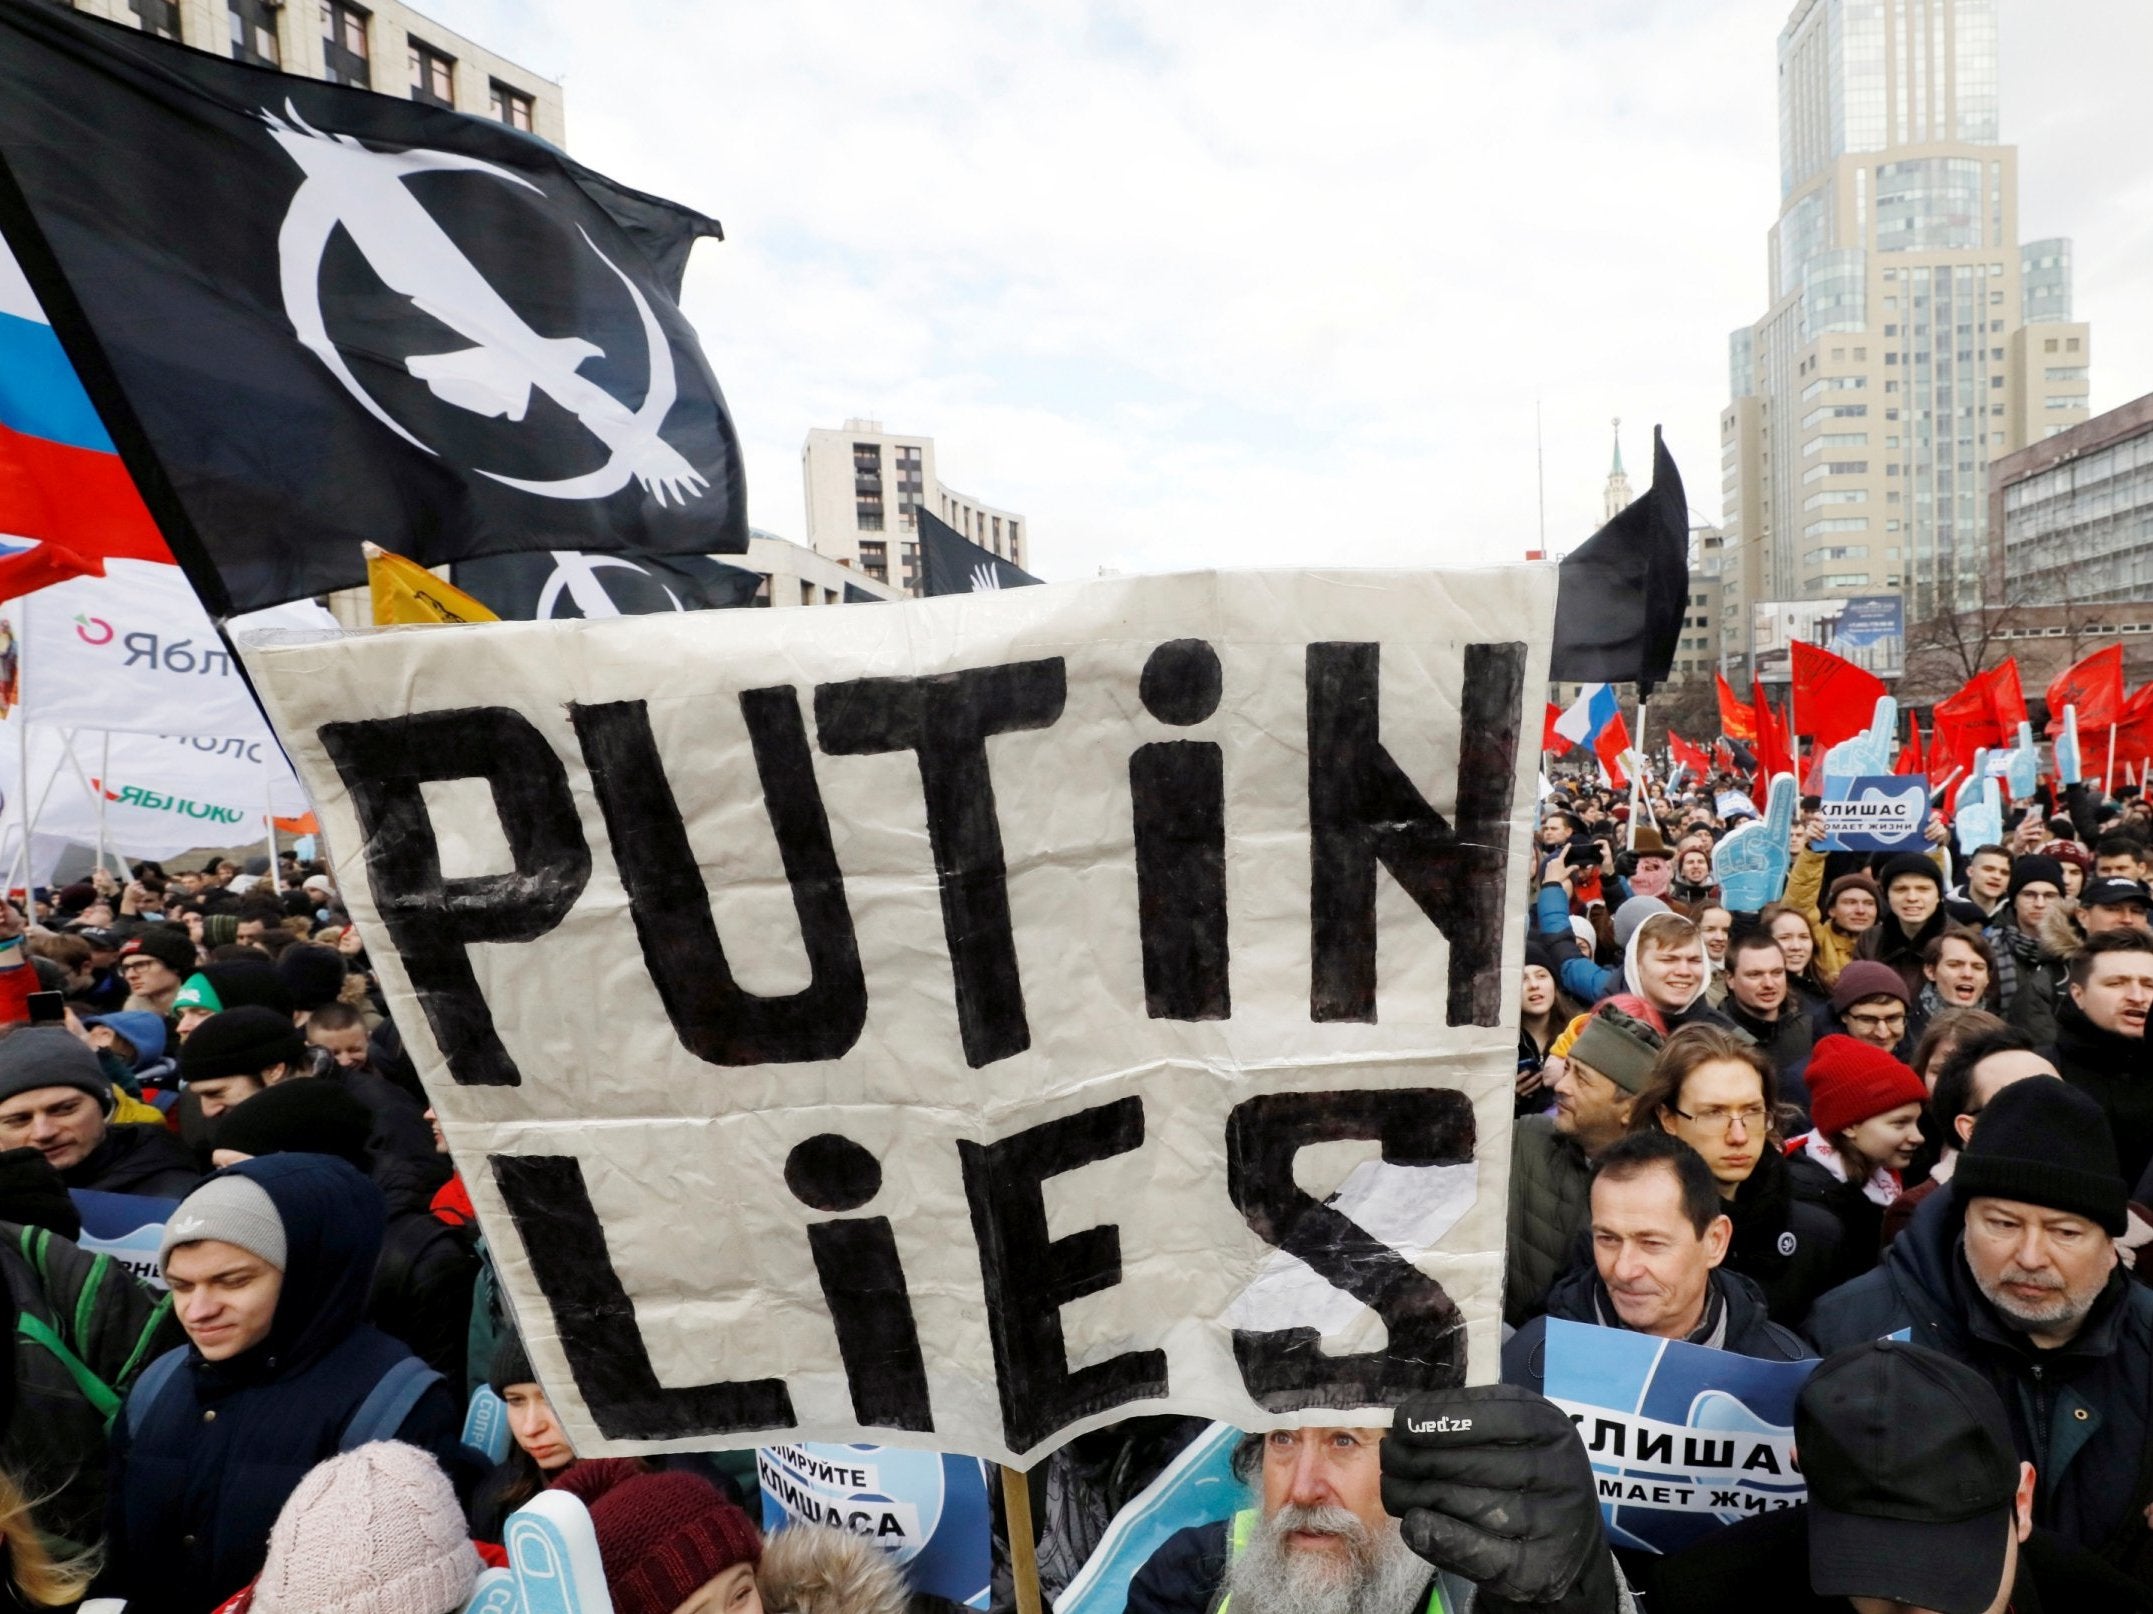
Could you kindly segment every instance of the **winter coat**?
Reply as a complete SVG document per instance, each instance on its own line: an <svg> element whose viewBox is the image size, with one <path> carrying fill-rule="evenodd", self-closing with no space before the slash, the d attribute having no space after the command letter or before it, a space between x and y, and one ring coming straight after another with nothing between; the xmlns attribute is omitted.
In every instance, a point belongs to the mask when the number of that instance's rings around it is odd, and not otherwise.
<svg viewBox="0 0 2153 1614"><path fill-rule="evenodd" d="M1795 1196L1789 1162L1775 1147L1761 1150L1755 1169L1724 1208L1733 1224L1733 1237L1723 1266L1742 1275L1761 1288L1772 1321L1798 1327L1816 1298L1836 1282L1842 1226L1825 1208Z"/></svg>
<svg viewBox="0 0 2153 1614"><path fill-rule="evenodd" d="M1591 957L1568 951L1578 946L1570 924L1569 899L1560 886L1543 885L1536 899L1536 922L1540 934L1554 939L1558 950L1564 953L1556 980L1562 992L1588 1008L1602 998L1625 990L1621 967L1598 965Z"/></svg>
<svg viewBox="0 0 2153 1614"><path fill-rule="evenodd" d="M1818 851L1804 851L1792 861L1783 903L1809 922L1814 948L1812 970L1827 989L1854 954L1860 938L1840 932L1822 914L1819 907L1825 884L1826 856Z"/></svg>
<svg viewBox="0 0 2153 1614"><path fill-rule="evenodd" d="M1841 1231L1822 1289L1828 1291L1874 1268L1882 1245L1882 1221L1885 1207L1867 1196L1862 1183L1842 1181L1817 1159L1792 1147L1784 1159L1794 1199L1829 1215Z"/></svg>
<svg viewBox="0 0 2153 1614"><path fill-rule="evenodd" d="M169 1300L146 1287L105 1254L92 1255L50 1230L0 1223L0 1282L4 1282L12 1323L13 1407L0 1443L0 1466L37 1505L37 1524L52 1544L69 1554L103 1539L107 1498L105 1448L107 1417L144 1366L182 1339Z"/></svg>
<svg viewBox="0 0 2153 1614"><path fill-rule="evenodd" d="M1941 903L1917 931L1909 935L1887 906L1882 909L1878 922L1863 933L1855 950L1856 958L1880 961L1892 967L1905 983L1910 1003L1918 1001L1927 979L1923 951L1953 922Z"/></svg>
<svg viewBox="0 0 2153 1614"><path fill-rule="evenodd" d="M1781 1073L1806 1060L1813 1046L1813 1030L1802 1005L1790 995L1776 1019L1767 1021L1752 1014L1730 993L1717 1011L1759 1046L1772 1064L1775 1073Z"/></svg>
<svg viewBox="0 0 2153 1614"><path fill-rule="evenodd" d="M2068 964L2085 943L2066 903L2052 904L2035 935L2026 933L2010 918L1991 927L1987 933L1997 964L1998 983L2007 1022L2043 1045L2055 1040L2057 1008L2065 999Z"/></svg>
<svg viewBox="0 0 2153 1614"><path fill-rule="evenodd" d="M1516 1327L1541 1310L1545 1295L1558 1276L1571 1264L1581 1234L1589 1227L1591 1167L1581 1147L1544 1115L1517 1119L1513 1127L1504 1311L1506 1320Z"/></svg>
<svg viewBox="0 0 2153 1614"><path fill-rule="evenodd" d="M1749 1614L1848 1614L1849 1600L1819 1596L1811 1591L1807 1506L1769 1510L1710 1533L1683 1551L1640 1566L1649 1608L1656 1614L1723 1614L1727 1609ZM2153 1608L2153 1594L2093 1556L2044 1530L2036 1529L2020 1547L2018 1569L2008 1606L2012 1614L2072 1614L2095 1610L2116 1614Z"/></svg>
<svg viewBox="0 0 2153 1614"><path fill-rule="evenodd" d="M1688 1342L1761 1360L1798 1362L1813 1355L1799 1334L1769 1319L1763 1292L1749 1279L1720 1267L1709 1274L1705 1317ZM1501 1347L1502 1382L1543 1392L1547 1323L1550 1318L1611 1328L1623 1327L1595 1266L1585 1265L1566 1274L1548 1294L1546 1313L1527 1322Z"/></svg>
<svg viewBox="0 0 2153 1614"><path fill-rule="evenodd" d="M160 1123L108 1123L100 1143L81 1161L60 1173L68 1188L176 1199L182 1198L202 1181L202 1172L184 1144Z"/></svg>
<svg viewBox="0 0 2153 1614"><path fill-rule="evenodd" d="M366 1320L403 1343L456 1387L466 1383L473 1300L480 1267L476 1226L455 1226L436 1217L431 1209L434 1179L401 1157L377 1155L372 1177L387 1199L389 1213L381 1253L368 1294Z"/></svg>
<svg viewBox="0 0 2153 1614"><path fill-rule="evenodd" d="M2056 1040L2046 1053L2065 1080L2100 1102L2114 1135L2123 1181L2135 1184L2153 1161L2153 1047L2146 1038L2131 1038L2100 1029L2067 996L2058 1010Z"/></svg>
<svg viewBox="0 0 2153 1614"><path fill-rule="evenodd" d="M279 1154L242 1162L217 1175L245 1175L267 1192L284 1225L289 1255L274 1318L266 1339L229 1360L208 1363L191 1344L176 1352L178 1364L152 1397L137 1389L113 1432L113 1490L107 1594L128 1597L130 1614L204 1614L251 1580L261 1568L271 1527L286 1500L311 1467L337 1453L345 1426L385 1374L411 1354L403 1345L360 1320L384 1234L385 1210L380 1190L345 1162L314 1154ZM446 1383L431 1382L397 1428L396 1438L430 1451L453 1477L468 1473L460 1436L463 1409Z"/></svg>
<svg viewBox="0 0 2153 1614"><path fill-rule="evenodd" d="M1804 1331L1822 1354L1909 1329L1912 1343L1939 1351L1986 1374L2012 1418L2015 1449L2038 1470L2034 1521L2109 1560L2145 1584L2153 1585L2153 1539L2142 1514L2153 1493L2153 1292L2116 1272L2075 1340L2054 1350L2041 1350L2005 1322L1978 1290L1963 1255L1963 1204L1949 1182L1930 1196L1875 1270L1817 1302Z"/></svg>
<svg viewBox="0 0 2153 1614"><path fill-rule="evenodd" d="M447 1158L439 1154L422 1106L381 1074L368 1067L346 1068L329 1064L318 1079L334 1083L367 1109L374 1122L368 1145L376 1157L396 1157L414 1162L428 1179L428 1193L445 1181L449 1173Z"/></svg>

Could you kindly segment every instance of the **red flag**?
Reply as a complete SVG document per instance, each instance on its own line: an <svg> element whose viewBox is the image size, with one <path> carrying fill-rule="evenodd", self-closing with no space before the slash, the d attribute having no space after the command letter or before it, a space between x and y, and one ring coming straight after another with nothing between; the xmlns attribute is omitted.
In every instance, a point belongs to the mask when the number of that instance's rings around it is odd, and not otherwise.
<svg viewBox="0 0 2153 1614"><path fill-rule="evenodd" d="M1803 795L1820 796L1824 790L1826 745L1819 739L1811 744L1807 769L1801 788Z"/></svg>
<svg viewBox="0 0 2153 1614"><path fill-rule="evenodd" d="M1621 760L1624 753L1630 750L1631 742L1623 715L1618 711L1612 722L1606 725L1593 741L1593 748L1614 789L1627 790L1629 782L1623 769Z"/></svg>
<svg viewBox="0 0 2153 1614"><path fill-rule="evenodd" d="M1710 760L1702 749L1684 740L1670 728L1668 738L1670 751L1676 766L1689 771L1698 782L1703 782L1710 778Z"/></svg>
<svg viewBox="0 0 2153 1614"><path fill-rule="evenodd" d="M1713 752L1713 757L1719 771L1725 773L1732 773L1736 766L1733 749L1725 739L1716 743Z"/></svg>
<svg viewBox="0 0 2153 1614"><path fill-rule="evenodd" d="M1721 731L1727 737L1753 747L1757 740L1757 728L1754 710L1735 694L1722 673L1715 670Z"/></svg>
<svg viewBox="0 0 2153 1614"><path fill-rule="evenodd" d="M2116 755L2120 762L2134 766L2153 752L2153 683L2136 690L2122 703L2116 718ZM2105 740L2096 748L2096 741L2081 723L2080 741L2088 763L2098 754L2105 761Z"/></svg>
<svg viewBox="0 0 2153 1614"><path fill-rule="evenodd" d="M2049 685L2045 697L2048 710L2046 733L2051 739L2062 732L2064 708L2076 705L2082 744L2091 741L2096 730L2117 722L2125 697L2122 646L2118 643L2093 653L2061 671Z"/></svg>
<svg viewBox="0 0 2153 1614"><path fill-rule="evenodd" d="M1560 756L1571 749L1571 742L1558 731L1555 725L1562 714L1563 709L1554 703L1547 703L1544 721L1542 750Z"/></svg>
<svg viewBox="0 0 2153 1614"><path fill-rule="evenodd" d="M1909 737L1898 756L1894 769L1896 775L1923 775L1926 771L1923 756L1922 736L1918 717L1909 713Z"/></svg>
<svg viewBox="0 0 2153 1614"><path fill-rule="evenodd" d="M1752 709L1756 733L1754 748L1761 770L1767 780L1780 774L1791 774L1794 770L1788 739L1760 684L1753 684L1754 698Z"/></svg>
<svg viewBox="0 0 2153 1614"><path fill-rule="evenodd" d="M2011 658L1969 680L1961 689L1933 708L1929 769L1932 785L1941 788L1954 771L1970 771L1977 749L2015 745L2018 725L2026 720L2026 710L2015 659Z"/></svg>
<svg viewBox="0 0 2153 1614"><path fill-rule="evenodd" d="M1807 724L1810 735L1822 745L1836 744L1867 730L1873 718L1876 700L1888 692L1881 679L1837 655L1797 639L1792 644L1792 670L1795 712L1799 720Z"/></svg>

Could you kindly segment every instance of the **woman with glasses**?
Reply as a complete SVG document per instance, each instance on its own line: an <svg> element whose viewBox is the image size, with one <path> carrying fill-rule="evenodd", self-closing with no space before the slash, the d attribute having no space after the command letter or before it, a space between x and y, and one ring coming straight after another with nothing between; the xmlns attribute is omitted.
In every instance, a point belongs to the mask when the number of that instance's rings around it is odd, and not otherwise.
<svg viewBox="0 0 2153 1614"><path fill-rule="evenodd" d="M1754 1281L1764 1293L1771 1320L1797 1327L1838 1266L1839 1223L1824 1208L1796 1199L1781 1144L1776 1077L1769 1061L1757 1046L1723 1027L1701 1022L1673 1033L1633 1107L1632 1130L1662 1130L1690 1144L1710 1167L1734 1230L1724 1266Z"/></svg>

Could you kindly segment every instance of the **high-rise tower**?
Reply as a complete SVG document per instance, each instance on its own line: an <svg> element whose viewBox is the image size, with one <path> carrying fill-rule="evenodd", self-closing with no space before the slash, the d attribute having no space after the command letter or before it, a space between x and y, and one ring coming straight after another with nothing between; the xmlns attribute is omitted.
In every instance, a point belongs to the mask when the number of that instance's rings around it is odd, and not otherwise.
<svg viewBox="0 0 2153 1614"><path fill-rule="evenodd" d="M1781 209L1768 241L1769 309L1730 338L1730 403L1721 420L1727 582L1749 601L1903 592L1909 620L1980 601L1986 542L1988 461L2086 419L2089 328L2072 322L2069 241L2017 241L2016 148L2000 143L1996 0L1798 0L1777 44Z"/></svg>

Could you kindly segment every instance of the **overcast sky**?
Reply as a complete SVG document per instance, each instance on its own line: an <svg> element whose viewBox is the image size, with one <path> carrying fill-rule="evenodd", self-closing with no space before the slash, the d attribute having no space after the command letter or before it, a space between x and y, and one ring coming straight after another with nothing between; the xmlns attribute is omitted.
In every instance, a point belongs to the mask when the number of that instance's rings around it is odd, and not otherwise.
<svg viewBox="0 0 2153 1614"><path fill-rule="evenodd" d="M1438 0L1028 5L1005 0L594 5L587 0L422 0L441 20L565 85L570 152L620 181L692 204L722 221L728 240L697 246L685 296L746 444L751 520L786 537L805 538L799 455L806 430L860 415L934 437L945 482L1031 519L1034 569L1051 579L1232 564L1418 564L1510 559L1537 543L1536 410L1544 422L1546 535L1561 550L1597 525L1614 415L1639 489L1649 473L1650 424L1663 422L1699 519L1719 517L1717 416L1726 399L1726 333L1764 311L1766 232L1777 210L1775 41L1789 7L1777 0ZM2102 410L2153 388L2153 163L2144 114L2153 14L2147 0L2003 0L2003 134L2021 149L2021 235L2075 238L2077 316L2093 321L2093 407Z"/></svg>

